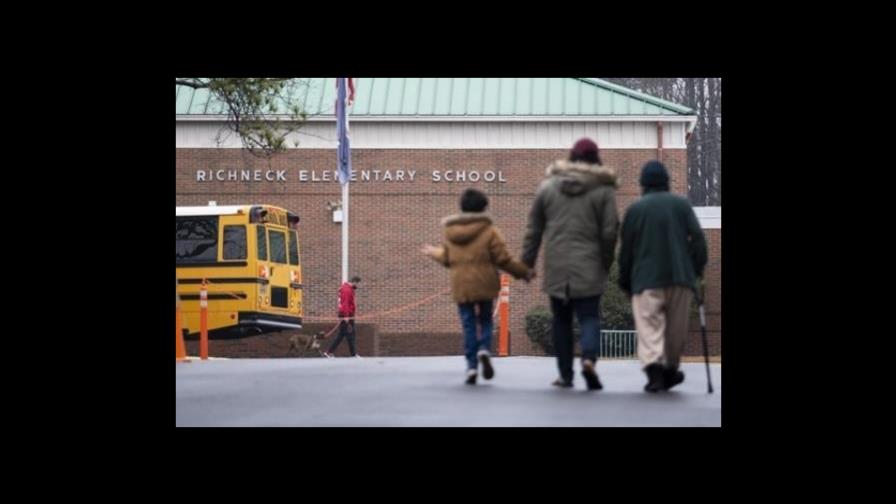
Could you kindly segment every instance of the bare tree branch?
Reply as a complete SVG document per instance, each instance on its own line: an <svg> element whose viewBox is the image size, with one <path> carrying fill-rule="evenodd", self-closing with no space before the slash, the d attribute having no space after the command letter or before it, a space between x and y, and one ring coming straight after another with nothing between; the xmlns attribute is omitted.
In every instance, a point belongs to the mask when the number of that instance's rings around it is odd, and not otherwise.
<svg viewBox="0 0 896 504"><path fill-rule="evenodd" d="M181 85L189 87L196 89L203 88L209 88L209 82L203 82L197 79L176 79L176 85Z"/></svg>
<svg viewBox="0 0 896 504"><path fill-rule="evenodd" d="M296 91L299 86L309 86L309 80L297 79L269 78L201 79L176 79L176 84L196 89L204 88L210 90L210 99L223 106L222 114L226 116L226 128L238 135L243 146L250 154L260 157L269 158L275 154L283 151L286 147L286 137L304 125L307 115L301 106L296 102L300 97Z"/></svg>

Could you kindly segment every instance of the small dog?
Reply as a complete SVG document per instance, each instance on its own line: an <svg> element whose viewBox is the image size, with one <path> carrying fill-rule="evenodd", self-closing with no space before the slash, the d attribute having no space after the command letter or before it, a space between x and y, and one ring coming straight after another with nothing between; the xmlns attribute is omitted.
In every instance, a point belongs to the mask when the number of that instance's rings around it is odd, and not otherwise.
<svg viewBox="0 0 896 504"><path fill-rule="evenodd" d="M316 349L323 357L323 354L320 349L320 345L319 341L325 335L324 331L320 331L312 335L299 333L291 336L289 340L290 344L288 352L292 352L294 350L303 352L302 353L303 358L311 348Z"/></svg>

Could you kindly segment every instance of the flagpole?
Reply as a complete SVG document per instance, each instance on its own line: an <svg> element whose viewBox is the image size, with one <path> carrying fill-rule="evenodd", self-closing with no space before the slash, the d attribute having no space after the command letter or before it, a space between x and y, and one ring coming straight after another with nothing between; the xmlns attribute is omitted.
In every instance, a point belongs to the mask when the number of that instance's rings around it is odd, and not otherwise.
<svg viewBox="0 0 896 504"><path fill-rule="evenodd" d="M342 233L342 281L343 283L348 281L348 244L349 212L349 190L350 178L346 183L342 185L342 208L343 212Z"/></svg>
<svg viewBox="0 0 896 504"><path fill-rule="evenodd" d="M348 282L349 220L349 186L351 179L350 143L348 132L348 101L346 95L348 78L337 78L337 131L339 138L339 146L337 150L337 156L342 192L342 223L341 227L342 235L342 283Z"/></svg>

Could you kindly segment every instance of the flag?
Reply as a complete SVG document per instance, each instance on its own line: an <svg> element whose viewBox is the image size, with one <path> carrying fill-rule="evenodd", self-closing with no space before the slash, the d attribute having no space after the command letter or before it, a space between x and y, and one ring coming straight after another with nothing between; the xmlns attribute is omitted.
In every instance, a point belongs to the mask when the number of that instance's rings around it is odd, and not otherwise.
<svg viewBox="0 0 896 504"><path fill-rule="evenodd" d="M348 100L347 102L350 107L353 103L355 95L355 89L354 85L353 80L352 78L347 78L349 93Z"/></svg>
<svg viewBox="0 0 896 504"><path fill-rule="evenodd" d="M337 95L336 104L337 134L338 143L337 152L337 170L340 183L344 185L349 181L352 174L349 136L349 130L347 114L346 81L351 89L351 93L349 100L353 99L354 93L354 87L350 80L345 78L337 78Z"/></svg>
<svg viewBox="0 0 896 504"><path fill-rule="evenodd" d="M350 107L353 103L355 95L355 90L354 83L352 78L347 78L348 86L348 99L347 103ZM338 91L339 81L340 79L337 78L336 83L336 87Z"/></svg>

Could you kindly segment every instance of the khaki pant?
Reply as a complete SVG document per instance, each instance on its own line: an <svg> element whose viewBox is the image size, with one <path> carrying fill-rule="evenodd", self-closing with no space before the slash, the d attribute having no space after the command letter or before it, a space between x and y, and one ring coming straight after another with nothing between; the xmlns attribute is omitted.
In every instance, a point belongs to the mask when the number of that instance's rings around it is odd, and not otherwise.
<svg viewBox="0 0 896 504"><path fill-rule="evenodd" d="M689 304L693 295L692 291L684 287L676 286L662 289L647 289L632 297L632 309L638 337L638 356L644 366L656 363L675 370L679 365L680 357L685 345L688 329Z"/></svg>

